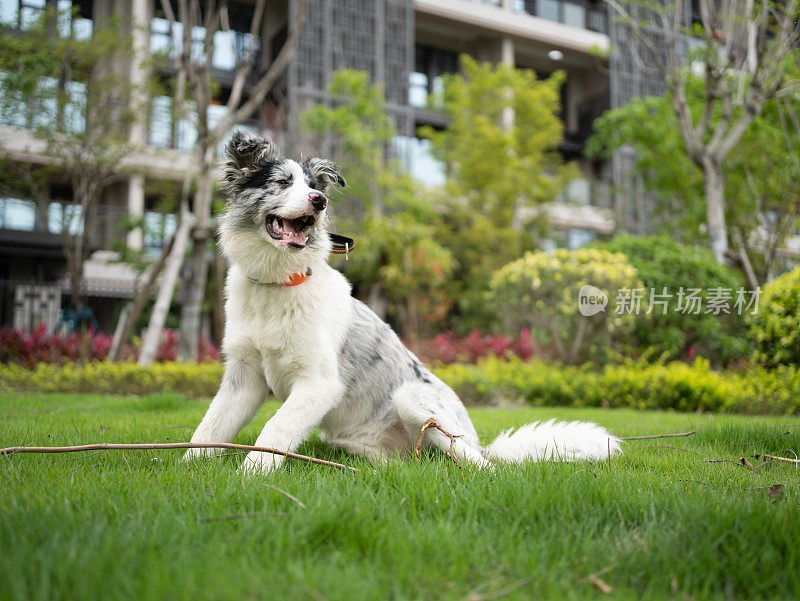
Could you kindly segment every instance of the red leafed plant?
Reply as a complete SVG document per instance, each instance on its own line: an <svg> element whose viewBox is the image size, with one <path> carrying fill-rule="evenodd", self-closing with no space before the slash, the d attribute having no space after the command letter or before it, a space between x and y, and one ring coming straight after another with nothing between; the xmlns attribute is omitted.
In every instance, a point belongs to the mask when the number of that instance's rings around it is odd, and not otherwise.
<svg viewBox="0 0 800 601"><path fill-rule="evenodd" d="M15 363L31 368L41 362L60 365L66 362L83 362L105 360L108 356L112 342L112 336L89 329L84 332L75 331L67 335L61 334L48 334L43 325L29 333L9 328L0 328L0 363ZM157 355L157 362L175 361L178 357L178 340L173 331L167 329ZM210 341L202 336L199 342L200 361L220 361L220 350ZM134 345L126 345L122 354L123 358L136 360L140 349Z"/></svg>
<svg viewBox="0 0 800 601"><path fill-rule="evenodd" d="M530 332L527 328L523 328L517 337L513 338L503 335L482 335L478 330L474 330L465 337L458 337L454 331L445 332L431 339L414 344L413 348L423 361L430 363L475 363L478 359L491 356L502 357L517 357L526 361L533 357L542 355L542 351L531 338Z"/></svg>

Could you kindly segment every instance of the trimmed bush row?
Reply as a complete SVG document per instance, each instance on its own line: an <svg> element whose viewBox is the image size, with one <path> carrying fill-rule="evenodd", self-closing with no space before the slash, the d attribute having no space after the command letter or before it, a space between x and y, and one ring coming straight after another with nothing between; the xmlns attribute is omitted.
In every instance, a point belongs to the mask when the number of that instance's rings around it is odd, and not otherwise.
<svg viewBox="0 0 800 601"><path fill-rule="evenodd" d="M800 414L800 368L785 365L772 370L757 368L747 371L713 371L705 360L697 360L691 365L681 362L647 365L607 365L601 371L586 367L570 367L538 361L502 360L489 357L476 365L456 364L438 367L435 373L457 391L464 401L470 404L489 404L509 400L541 405L627 407L641 409L672 409L682 411L725 411L755 414ZM85 392L104 394L147 394L159 392L177 392L193 398L209 398L216 393L224 368L220 363L162 363L143 368L133 363L113 363L102 361L85 364L50 365L41 363L31 370L12 364L0 365L0 391Z"/></svg>
<svg viewBox="0 0 800 601"><path fill-rule="evenodd" d="M502 361L492 358L475 365L458 365L444 366L437 370L437 375L450 385L468 402L486 404L506 400L515 400L536 405L549 405L625 407L640 409L673 409L681 411L725 411L756 414L800 414L800 368L785 365L772 370L757 368L746 371L713 371L707 361L699 359L691 365L681 362L646 365L608 365L599 370L588 367L570 367L540 362Z"/></svg>
<svg viewBox="0 0 800 601"><path fill-rule="evenodd" d="M145 368L133 362L94 361L87 363L66 363L62 365L38 363L32 370L12 363L0 365L0 391L66 392L129 395L138 395L162 392L177 392L193 398L212 397L218 389L224 369L223 364L216 362L197 363L189 362L175 362L155 363Z"/></svg>

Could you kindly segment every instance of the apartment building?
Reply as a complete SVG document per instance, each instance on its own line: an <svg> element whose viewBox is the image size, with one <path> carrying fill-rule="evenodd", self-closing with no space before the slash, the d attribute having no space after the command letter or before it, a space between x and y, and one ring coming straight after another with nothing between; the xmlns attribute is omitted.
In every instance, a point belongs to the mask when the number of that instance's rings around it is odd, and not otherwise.
<svg viewBox="0 0 800 601"><path fill-rule="evenodd" d="M603 0L307 0L307 20L291 64L253 120L241 125L269 133L290 151L304 150L297 115L313 103L325 102L329 74L340 68L366 70L374 81L384 83L389 106L399 132L393 148L413 175L426 185L442 183L445 171L431 156L427 142L414 135L419 125L447 126L446 120L428 103L427 96L441 87L443 75L456 70L458 55L466 52L478 59L533 69L543 77L560 68L568 74L561 98L565 136L560 148L565 158L577 160L585 176L573 181L566 193L573 204L555 202L550 209L554 243L576 246L618 227L608 182L611 166L588 163L580 154L594 118L610 107L616 85L618 103L627 73L616 79L609 69L612 24ZM152 98L148 123L132 129L131 138L145 149L125 161L131 174L105 191L88 240L95 251L85 268L86 293L103 329L113 328L113 316L120 299L131 297L137 278L129 268L116 262L110 245L120 234L116 226L124 216L142 216L147 222L146 232L128 233L128 245L157 253L174 230L176 217L159 211L160 189L180 184L189 166L196 135L189 121L173 120L167 97ZM41 321L52 323L69 291L58 236L65 228L79 227L80 216L69 215L64 202L72 191L62 182L52 181L48 200L35 202L22 198L0 198L0 324L26 328ZM80 35L91 35L93 18L119 10L141 45L151 52L171 52L171 35L158 0L74 0L80 15L71 24ZM219 101L224 102L230 89L236 52L247 42L252 3L230 1L230 31L217 34L212 71L219 84ZM29 132L30 123L18 115L0 115L0 146L5 156L34 163L47 161L41 143ZM258 41L263 63L267 65L282 44L297 7L297 0L269 1ZM0 19L5 25L24 29L44 6L70 8L71 0L0 0ZM220 106L207 107L212 121ZM131 63L131 77L140 77ZM170 78L169 68L160 76Z"/></svg>

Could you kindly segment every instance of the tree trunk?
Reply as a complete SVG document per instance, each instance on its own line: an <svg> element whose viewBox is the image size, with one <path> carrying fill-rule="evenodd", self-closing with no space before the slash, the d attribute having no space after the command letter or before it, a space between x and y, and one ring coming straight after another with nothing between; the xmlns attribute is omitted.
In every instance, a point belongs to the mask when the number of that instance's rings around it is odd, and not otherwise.
<svg viewBox="0 0 800 601"><path fill-rule="evenodd" d="M417 300L416 287L412 285L407 297L407 322L405 325L406 337L415 343L419 340L419 319L417 307ZM405 247L403 252L404 268L409 279L411 279L413 268L413 264L411 254L411 248Z"/></svg>
<svg viewBox="0 0 800 601"><path fill-rule="evenodd" d="M173 295L175 286L183 260L190 232L195 222L193 214L184 214L180 225L175 235L175 241L167 261L164 275L157 300L144 338L138 362L141 366L149 366L153 361L157 352L163 328Z"/></svg>
<svg viewBox="0 0 800 601"><path fill-rule="evenodd" d="M202 315L202 307L206 291L208 272L208 240L201 230L199 237L195 237L192 250L187 265L188 281L184 281L185 291L185 301L181 309L179 344L179 354L182 359L196 361L198 357L198 345Z"/></svg>
<svg viewBox="0 0 800 601"><path fill-rule="evenodd" d="M724 264L728 250L728 242L725 213L724 184L724 176L721 164L711 159L704 159L703 164L704 180L706 203L708 232L711 249L719 263Z"/></svg>
<svg viewBox="0 0 800 601"><path fill-rule="evenodd" d="M371 285L368 303L369 307L376 315L382 319L385 319L387 308L387 300L383 291L381 284L376 282Z"/></svg>
<svg viewBox="0 0 800 601"><path fill-rule="evenodd" d="M214 258L215 280L216 284L215 289L215 300L213 308L213 333L216 344L221 345L224 335L224 331L225 321L224 317L225 287L225 259L217 242L214 246Z"/></svg>
<svg viewBox="0 0 800 601"><path fill-rule="evenodd" d="M72 248L70 253L67 258L67 263L69 274L71 294L70 306L73 313L77 312L81 305L80 301L81 295L81 290L83 278L82 269L82 262L77 258L77 254L83 251L79 248ZM74 243L71 241L66 244ZM76 240L76 247L78 245Z"/></svg>
<svg viewBox="0 0 800 601"><path fill-rule="evenodd" d="M211 204L213 192L214 147L204 151L201 167L196 179L197 185L194 201L194 213L197 225L194 237L192 254L188 264L189 281L184 283L186 299L181 311L179 346L180 358L197 361L202 311L202 305L205 298L208 272L208 253L209 225L211 213Z"/></svg>
<svg viewBox="0 0 800 601"><path fill-rule="evenodd" d="M126 305L120 316L114 336L108 358L112 361L118 361L123 344L130 338L135 324L144 308L159 275L170 253L175 241L174 234L163 248L159 258L151 267L144 282L137 292L135 299Z"/></svg>
<svg viewBox="0 0 800 601"><path fill-rule="evenodd" d="M749 255L743 243L739 248L739 255L746 281L751 291L755 291L759 287L759 283L751 262L749 258Z"/></svg>

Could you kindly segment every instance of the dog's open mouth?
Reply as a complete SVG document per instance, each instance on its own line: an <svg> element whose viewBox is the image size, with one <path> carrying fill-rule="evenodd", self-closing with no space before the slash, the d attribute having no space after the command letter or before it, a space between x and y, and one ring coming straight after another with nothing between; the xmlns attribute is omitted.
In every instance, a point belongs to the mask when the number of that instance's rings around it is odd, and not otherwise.
<svg viewBox="0 0 800 601"><path fill-rule="evenodd" d="M306 245L308 238L307 230L314 226L316 220L313 215L307 215L292 219L282 217L275 215L268 215L266 219L266 230L269 235L280 244L290 246L296 248L302 248Z"/></svg>

